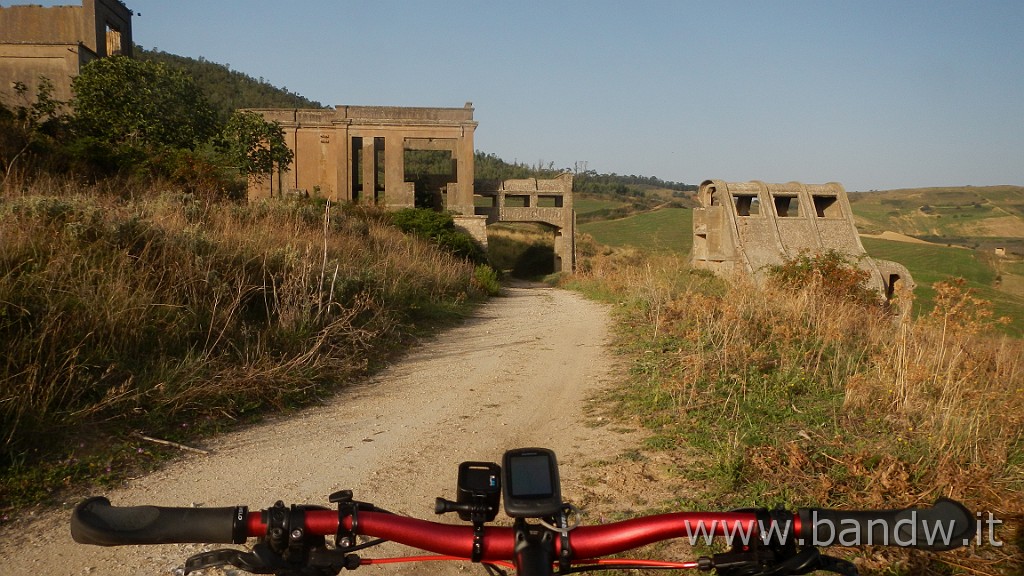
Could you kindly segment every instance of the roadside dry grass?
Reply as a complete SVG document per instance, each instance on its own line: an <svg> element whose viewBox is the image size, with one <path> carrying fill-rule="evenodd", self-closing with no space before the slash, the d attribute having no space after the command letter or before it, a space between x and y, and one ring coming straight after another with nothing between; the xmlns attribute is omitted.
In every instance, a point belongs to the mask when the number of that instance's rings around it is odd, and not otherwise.
<svg viewBox="0 0 1024 576"><path fill-rule="evenodd" d="M311 402L369 369L412 333L459 313L479 294L473 266L387 224L387 214L306 201L246 205L202 201L188 195L133 189L130 183L84 188L65 181L52 181L0 198L0 336L6 347L0 370L0 503L3 509L44 499L56 488L84 477L103 480L151 452L130 440L133 431L177 441L263 413Z"/></svg>
<svg viewBox="0 0 1024 576"><path fill-rule="evenodd" d="M959 280L937 283L934 312L918 319L893 309L831 296L820 281L808 281L804 290L724 282L692 269L678 256L648 256L632 251L610 251L593 255L569 286L616 304L620 349L631 365L631 383L615 397L627 417L639 419L650 431L646 449L672 453L677 464L662 473L685 478L701 490L679 497L672 505L702 509L759 505L818 506L880 508L929 504L941 495L963 500L971 509L993 513L1005 522L997 532L1005 547L978 546L955 553L931 555L880 550L850 551L868 573L944 574L961 569L973 574L1012 574L1021 572L1020 525L1024 506L1024 342L994 332L990 304L974 296ZM902 295L902 306L910 306L910 295Z"/></svg>

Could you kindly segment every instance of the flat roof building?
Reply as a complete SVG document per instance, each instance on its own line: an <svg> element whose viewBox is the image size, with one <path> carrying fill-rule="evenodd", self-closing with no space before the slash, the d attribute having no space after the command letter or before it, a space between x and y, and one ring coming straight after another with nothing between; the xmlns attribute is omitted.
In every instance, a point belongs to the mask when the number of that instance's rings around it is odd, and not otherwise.
<svg viewBox="0 0 1024 576"><path fill-rule="evenodd" d="M16 81L25 84L29 89L28 96L34 99L40 75L48 78L54 85L54 97L62 102L72 99L71 81L86 63L97 58L118 55L132 56L133 45L131 25L132 12L120 0L83 0L80 6L57 6L19 5L0 7L0 97L11 98Z"/></svg>

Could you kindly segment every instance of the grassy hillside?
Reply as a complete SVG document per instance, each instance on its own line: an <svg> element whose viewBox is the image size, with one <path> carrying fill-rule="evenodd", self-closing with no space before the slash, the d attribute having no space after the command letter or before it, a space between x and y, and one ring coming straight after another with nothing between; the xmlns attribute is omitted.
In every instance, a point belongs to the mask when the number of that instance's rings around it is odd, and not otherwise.
<svg viewBox="0 0 1024 576"><path fill-rule="evenodd" d="M916 310L920 313L931 309L935 296L934 283L952 277L962 277L977 296L993 303L996 316L1005 316L1012 322L1007 327L1008 332L1017 336L1024 336L1024 291L1020 291L1018 286L1003 282L1001 277L1015 276L1008 272L998 273L992 258L983 257L979 252L963 248L940 245L912 243L871 238L861 238L866 250L870 256L902 263L910 270L918 286L915 291ZM1010 270L1022 269L1021 262L1009 265Z"/></svg>
<svg viewBox="0 0 1024 576"><path fill-rule="evenodd" d="M992 186L987 187L935 188L895 190L891 191L849 194L858 227L862 233L878 233L889 230L943 244L954 244L989 250L1001 246L1024 256L1024 186Z"/></svg>
<svg viewBox="0 0 1024 576"><path fill-rule="evenodd" d="M580 231L591 235L597 242L610 246L628 246L651 251L665 251L688 254L692 247L692 210L685 208L664 208L652 211L640 213L618 219L589 222L579 225Z"/></svg>
<svg viewBox="0 0 1024 576"><path fill-rule="evenodd" d="M631 206L633 203L603 196L575 195L573 201L575 210L578 217L588 216L597 213L602 213Z"/></svg>
<svg viewBox="0 0 1024 576"><path fill-rule="evenodd" d="M977 296L993 303L996 315L1010 318L1006 331L1024 337L1024 263L1019 256L1024 250L1024 187L1002 186L979 188L937 188L850 194L859 230L864 234L891 230L907 235L929 238L931 243L913 243L866 237L862 240L869 255L902 263L909 268L918 285L916 311L921 313L931 309L935 294L932 284L950 277L962 276ZM579 213L598 219L581 218L580 231L588 234L601 244L616 247L631 247L646 251L688 253L692 246L692 211L684 208L668 208L641 212L619 218L601 219L602 215L635 209L623 201L586 195L577 202ZM1007 257L995 257L996 246L1006 249Z"/></svg>

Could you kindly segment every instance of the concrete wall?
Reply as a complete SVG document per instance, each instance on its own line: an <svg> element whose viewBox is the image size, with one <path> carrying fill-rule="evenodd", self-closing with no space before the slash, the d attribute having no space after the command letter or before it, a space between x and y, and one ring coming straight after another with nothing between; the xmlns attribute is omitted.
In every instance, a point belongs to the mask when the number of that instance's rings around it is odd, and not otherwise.
<svg viewBox="0 0 1024 576"><path fill-rule="evenodd" d="M0 96L9 101L12 92L10 88L14 82L22 82L31 87L27 98L34 100L39 76L45 76L53 82L57 99L67 101L72 97L71 82L84 64L96 58L117 55L132 56L133 40L131 26L132 12L118 0L83 0L82 6L62 6L46 7L27 5L0 7Z"/></svg>
<svg viewBox="0 0 1024 576"><path fill-rule="evenodd" d="M833 250L843 254L868 273L870 285L882 294L892 297L896 281L912 289L913 281L905 267L895 263L874 260L868 257L859 238L846 192L839 183L815 184L800 183L772 184L757 181L738 183L709 180L701 184L697 195L701 206L695 209L693 219L694 243L691 258L693 265L726 276L745 274L761 281L764 277L767 267L780 264L803 253L818 253Z"/></svg>
<svg viewBox="0 0 1024 576"><path fill-rule="evenodd" d="M501 222L536 222L548 225L554 231L554 271L559 272L572 272L575 267L575 214L573 206L573 174L564 173L553 179L513 179L495 182L478 182L477 196L489 199L489 206L478 206L474 209L478 215L486 216L488 223ZM511 205L511 199L517 200L516 205Z"/></svg>
<svg viewBox="0 0 1024 576"><path fill-rule="evenodd" d="M476 125L471 102L461 108L436 108L339 105L333 109L254 109L267 120L279 123L284 131L286 143L295 155L294 163L265 181L249 181L248 197L251 201L294 193L317 194L332 200L400 209L415 206L415 184L405 180L405 150L441 150L450 152L455 166L455 181L446 182L443 209L456 213L456 223L486 246L486 224L496 222L539 222L551 226L555 235L555 271L573 270L575 222L572 201L572 174L566 174L550 180L524 179L485 184L483 193L494 201L489 208L477 207L474 174L474 137ZM507 206L505 201L510 195L524 198L524 206Z"/></svg>
<svg viewBox="0 0 1024 576"><path fill-rule="evenodd" d="M336 201L383 205L392 208L412 207L415 203L414 183L405 181L405 150L449 150L456 164L456 181L448 185L448 209L467 215L473 215L473 166L475 122L471 102L461 108L426 108L410 107L338 106L334 109L312 109L296 110L272 109L254 110L268 120L278 122L284 130L287 143L295 154L295 163L269 181L249 184L249 199L270 197L296 190L308 193L318 190L321 195Z"/></svg>

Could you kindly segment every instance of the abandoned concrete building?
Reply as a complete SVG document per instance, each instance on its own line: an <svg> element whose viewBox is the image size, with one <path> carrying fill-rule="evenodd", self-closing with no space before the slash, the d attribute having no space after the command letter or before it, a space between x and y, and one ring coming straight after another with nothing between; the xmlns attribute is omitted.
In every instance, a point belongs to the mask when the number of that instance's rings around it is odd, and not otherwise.
<svg viewBox="0 0 1024 576"><path fill-rule="evenodd" d="M699 207L694 209L692 263L694 267L706 269L727 277L744 274L758 281L763 280L767 267L780 264L804 252L817 253L833 250L846 256L868 273L870 286L891 299L900 287L911 289L915 286L908 270L902 264L868 257L857 232L847 194L841 184L832 183L817 185L794 182L783 184L769 184L757 181L738 183L709 180L700 185L698 195Z"/></svg>
<svg viewBox="0 0 1024 576"><path fill-rule="evenodd" d="M253 111L282 126L288 146L295 154L293 164L283 168L269 178L249 183L248 198L254 200L296 193L319 195L332 200L400 209L424 204L455 213L456 223L486 246L486 225L498 222L536 222L553 230L555 242L554 271L571 271L574 265L574 215L572 201L572 176L568 174L549 180L528 179L478 183L474 181L474 135L477 124L471 102L460 108L438 108L340 105L332 109L262 109ZM407 165L413 150L439 153L451 169L423 178L407 174Z"/></svg>
<svg viewBox="0 0 1024 576"><path fill-rule="evenodd" d="M0 89L7 96L16 81L29 87L28 98L34 98L39 76L45 76L54 84L54 98L63 101L72 99L71 81L85 64L94 59L117 55L132 55L133 44L131 24L132 11L118 0L82 0L81 6L57 6L47 7L31 5L0 6Z"/></svg>

